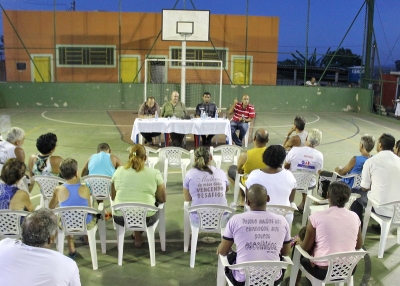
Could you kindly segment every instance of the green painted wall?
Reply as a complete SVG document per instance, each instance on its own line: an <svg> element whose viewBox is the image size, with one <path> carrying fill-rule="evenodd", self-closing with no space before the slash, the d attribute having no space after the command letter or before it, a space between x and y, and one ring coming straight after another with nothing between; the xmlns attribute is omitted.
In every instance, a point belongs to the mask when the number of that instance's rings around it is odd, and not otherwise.
<svg viewBox="0 0 400 286"><path fill-rule="evenodd" d="M139 105L143 102L143 84L99 83L0 83L0 108L61 108L115 110L137 110ZM353 111L366 113L370 111L372 92L371 90L356 88L316 87L286 86L231 86L225 85L223 89L222 108L229 108L235 97L239 100L244 93L250 95L250 103L254 104L257 112L318 112Z"/></svg>

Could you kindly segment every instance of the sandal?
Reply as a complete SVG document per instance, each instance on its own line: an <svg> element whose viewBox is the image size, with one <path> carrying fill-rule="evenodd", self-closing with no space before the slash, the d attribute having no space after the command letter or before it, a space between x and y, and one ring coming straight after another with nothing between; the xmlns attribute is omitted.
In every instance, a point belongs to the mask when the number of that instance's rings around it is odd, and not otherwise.
<svg viewBox="0 0 400 286"><path fill-rule="evenodd" d="M72 259L75 260L77 253L77 251L73 252L75 253L68 253L68 255L67 256Z"/></svg>
<svg viewBox="0 0 400 286"><path fill-rule="evenodd" d="M304 208L305 207L301 208L298 206L296 206L298 210L301 214L303 214Z"/></svg>
<svg viewBox="0 0 400 286"><path fill-rule="evenodd" d="M112 218L112 213L107 212L105 215L105 220L110 220L108 219Z"/></svg>

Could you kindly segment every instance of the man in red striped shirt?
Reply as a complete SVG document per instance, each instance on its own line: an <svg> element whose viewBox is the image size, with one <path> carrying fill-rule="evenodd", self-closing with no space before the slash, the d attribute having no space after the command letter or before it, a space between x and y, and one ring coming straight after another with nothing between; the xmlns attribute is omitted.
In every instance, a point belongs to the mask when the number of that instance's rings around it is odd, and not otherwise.
<svg viewBox="0 0 400 286"><path fill-rule="evenodd" d="M233 116L230 123L232 135L232 139L236 146L242 146L242 141L245 136L248 129L248 123L252 121L255 116L255 112L254 105L249 104L249 95L246 94L242 96L242 101L240 104L235 97L234 101L233 106L229 109L228 114L233 114ZM239 130L239 137L238 137L235 130Z"/></svg>

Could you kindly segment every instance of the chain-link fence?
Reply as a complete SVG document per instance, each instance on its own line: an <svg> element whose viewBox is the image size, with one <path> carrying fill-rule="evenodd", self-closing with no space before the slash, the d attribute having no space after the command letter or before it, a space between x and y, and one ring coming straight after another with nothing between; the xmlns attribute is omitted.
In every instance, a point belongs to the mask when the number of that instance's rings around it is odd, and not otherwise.
<svg viewBox="0 0 400 286"><path fill-rule="evenodd" d="M3 28L2 45L0 52L0 80L11 82L115 82L142 84L145 78L144 63L146 58L182 59L182 41L162 41L162 9L210 10L210 38L208 42L186 42L186 58L190 60L222 60L224 64L223 84L238 85L301 85L312 84L336 87L368 87L375 89L374 106L377 113L393 106L392 102L398 95L397 76L389 73L396 70L395 61L400 59L399 48L399 31L395 29L400 9L400 2L380 0L349 0L328 1L294 0L272 1L252 0L228 1L170 0L160 5L158 1L105 1L110 3L84 0L74 1L26 0L16 1L6 0L1 3ZM162 79L169 83L168 75L174 74L177 67L167 67ZM198 68L206 70L214 67L206 65Z"/></svg>

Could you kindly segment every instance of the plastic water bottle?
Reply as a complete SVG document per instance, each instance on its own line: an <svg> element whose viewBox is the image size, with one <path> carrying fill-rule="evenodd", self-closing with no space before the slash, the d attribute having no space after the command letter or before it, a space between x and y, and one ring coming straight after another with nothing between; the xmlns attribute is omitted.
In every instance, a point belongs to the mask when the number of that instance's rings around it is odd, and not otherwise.
<svg viewBox="0 0 400 286"><path fill-rule="evenodd" d="M218 119L218 108L216 107L215 115L215 119Z"/></svg>
<svg viewBox="0 0 400 286"><path fill-rule="evenodd" d="M159 112L155 111L155 120L158 120L158 113Z"/></svg>
<svg viewBox="0 0 400 286"><path fill-rule="evenodd" d="M205 118L205 113L203 110L201 113L201 120L204 120Z"/></svg>

